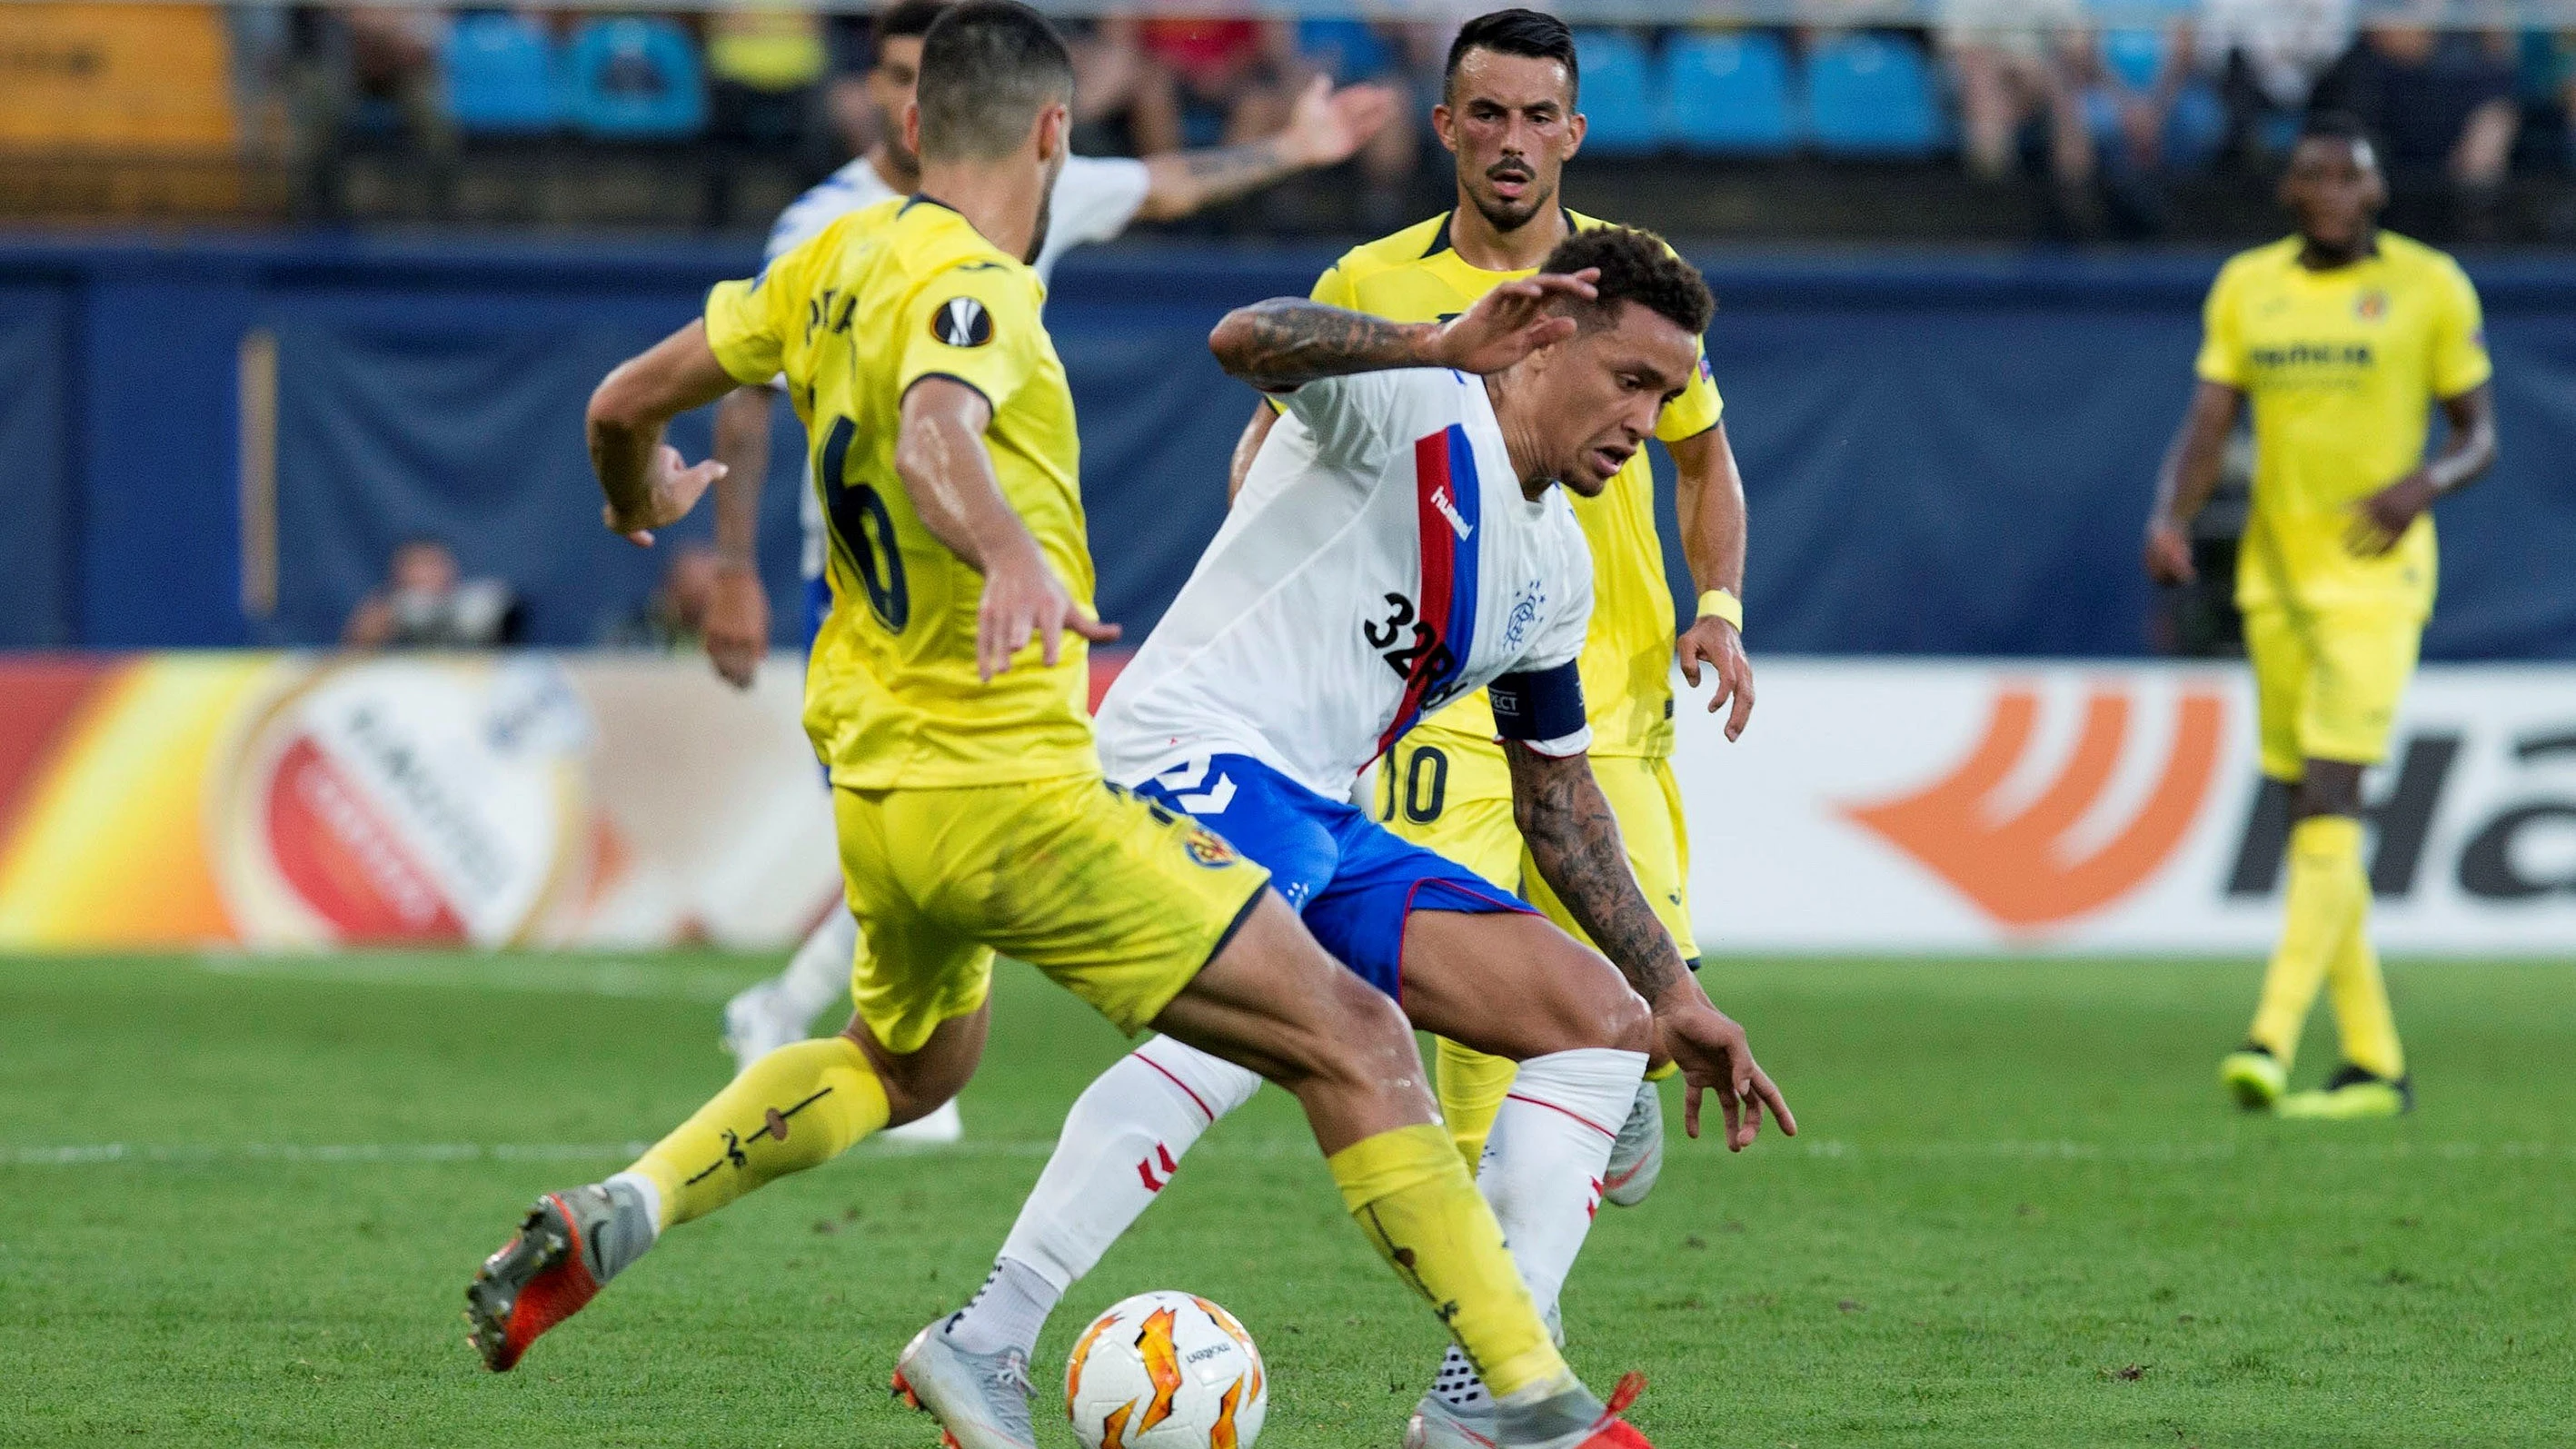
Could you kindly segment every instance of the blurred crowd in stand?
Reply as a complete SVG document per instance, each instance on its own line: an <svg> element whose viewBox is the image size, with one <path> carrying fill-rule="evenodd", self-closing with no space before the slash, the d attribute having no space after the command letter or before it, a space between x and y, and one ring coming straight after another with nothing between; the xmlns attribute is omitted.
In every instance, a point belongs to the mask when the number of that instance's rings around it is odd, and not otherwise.
<svg viewBox="0 0 2576 1449"><path fill-rule="evenodd" d="M1831 23L1850 0L1808 0L1814 24L1593 27L1581 32L1594 163L1752 161L1812 169L1859 162L2044 190L2073 234L2156 235L2178 179L2264 176L2311 105L2355 112L2380 136L2401 200L2400 224L2472 241L2489 234L2511 177L2568 175L2576 32L2442 29L2440 0L2358 11L2353 0L2126 0L2100 21L2082 0L1934 0L1931 24L1890 28ZM284 97L300 162L319 177L353 144L393 141L434 174L482 141L684 146L703 156L787 159L810 179L871 141L860 81L871 55L866 16L748 3L693 14L248 4L231 10L238 70ZM1148 155L1257 137L1279 127L1298 88L1317 73L1396 86L1418 119L1436 97L1439 57L1463 7L1384 19L1107 16L1065 21L1079 51L1078 144L1088 152ZM1421 123L1382 132L1334 186L1362 199L1338 221L1372 228L1408 212L1433 139ZM753 219L716 208L678 223L745 227Z"/></svg>

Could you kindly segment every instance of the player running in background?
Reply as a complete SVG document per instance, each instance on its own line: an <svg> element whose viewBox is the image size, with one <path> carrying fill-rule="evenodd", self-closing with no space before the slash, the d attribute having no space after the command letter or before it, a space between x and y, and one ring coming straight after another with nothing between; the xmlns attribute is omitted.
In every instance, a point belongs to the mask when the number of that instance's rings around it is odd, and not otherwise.
<svg viewBox="0 0 2576 1449"><path fill-rule="evenodd" d="M1298 1096L1354 1218L1513 1401L1504 1443L1538 1449L1644 1445L1567 1370L1485 1204L1439 1128L1402 1013L1326 955L1257 867L1202 827L1103 782L1088 712L1085 642L1114 636L1091 617L1072 396L1039 317L1042 287L1027 264L1045 236L1047 187L1064 161L1073 69L1044 17L1010 0L967 0L925 36L919 99L905 123L924 160L924 194L848 216L751 279L714 288L704 317L613 372L591 401L588 435L610 527L640 542L686 513L722 465L687 466L662 440L668 420L743 383L787 375L830 503L833 605L817 643L806 708L809 734L829 765L849 900L875 950L856 959L850 1028L768 1054L621 1174L541 1198L468 1287L470 1342L499 1371L677 1225L937 1107L970 1078L985 1040L995 950L1029 961L1131 1033L1147 1025L1260 1070ZM1530 328L1498 311L1440 334L1461 360Z"/></svg>
<svg viewBox="0 0 2576 1449"><path fill-rule="evenodd" d="M1590 739L1580 668L1590 609L1590 551L1564 496L1598 494L1646 441L1663 407L1690 384L1711 302L1699 276L1650 233L1599 228L1564 241L1537 277L1499 284L1452 324L1401 324L1299 301L1268 302L1230 314L1211 341L1228 371L1282 395L1289 413L1190 579L1103 703L1099 727L1109 777L1212 826L1263 866L1329 951L1427 1027L1520 1064L1479 1178L1525 1280L1549 1313L1587 1233L1614 1138L1659 1034L1688 1072L1693 1135L1704 1087L1719 1090L1732 1148L1752 1142L1765 1104L1795 1127L1737 1028L1708 1002L1637 886L1584 752ZM986 1284L967 1307L906 1351L907 1385L966 1449L1031 1449L1022 1370L1054 1305L1151 1203L1200 1134L1259 1088L1253 1074L1170 1040L1154 1040L1102 1075L1079 1099ZM1618 969L1485 878L1374 823L1348 799L1352 781L1429 711L1490 681L1516 812L1538 871ZM1497 1408L1466 1357L1452 1354L1418 1407L1413 1442L1461 1448L1498 1442ZM1449 328L1538 301L1555 317L1547 346L1426 371Z"/></svg>
<svg viewBox="0 0 2576 1449"><path fill-rule="evenodd" d="M1699 963L1689 907L1687 830L1669 760L1674 745L1670 671L1675 656L1694 687L1704 666L1716 677L1709 710L1732 706L1726 733L1739 736L1753 708L1752 672L1740 637L1746 525L1742 486L1721 417L1721 400L1703 364L1684 393L1665 409L1656 433L1674 460L1683 549L1700 594L1694 622L1675 640L1650 460L1639 452L1597 496L1572 500L1593 556L1596 606L1582 663L1597 781L1617 818L1635 876L1686 961ZM1452 43L1435 128L1456 157L1458 204L1452 212L1348 252L1316 282L1315 301L1415 323L1456 314L1495 285L1526 275L1570 234L1604 225L1562 206L1559 178L1584 137L1573 35L1556 17L1514 8L1470 19ZM1380 765L1377 815L1392 830L1528 895L1552 920L1584 940L1582 924L1550 890L1514 824L1510 777L1485 697L1474 693L1431 718ZM1513 1064L1440 1041L1436 1076L1445 1121L1471 1165L1514 1079ZM1605 1195L1616 1205L1642 1202L1661 1166L1661 1099L1650 1081L1642 1085L1622 1130ZM1237 485L1278 413L1259 406L1235 455Z"/></svg>
<svg viewBox="0 0 2576 1449"><path fill-rule="evenodd" d="M2242 1106L2299 1116L2376 1117L2412 1109L2413 1089L2368 927L2370 886L2361 861L2360 784L2364 767L2381 761L2435 593L2436 553L2430 505L2485 473L2497 456L2490 367L2475 289L2450 256L2376 227L2387 192L2372 146L2356 121L2331 115L2312 119L2295 147L2280 193L2299 234L2228 261L2208 297L2197 392L2161 473L2144 549L2149 576L2170 585L2194 578L2187 526L2218 484L2226 441L2246 400L2252 400L2256 469L2235 589L2257 683L2262 767L2269 787L2292 795L2284 921L2247 1042L2222 1062L2221 1079ZM2295 1051L2321 982L2330 990L2344 1061L2320 1090L2284 1096ZM2438 399L2449 427L2439 455L2425 459L2430 408Z"/></svg>
<svg viewBox="0 0 2576 1449"><path fill-rule="evenodd" d="M1058 259L1074 246L1113 239L1134 219L1173 220L1351 156L1394 117L1395 97L1382 86L1358 85L1335 90L1320 79L1300 97L1283 131L1259 142L1138 159L1069 156L1050 194L1050 225L1033 268L1045 283ZM740 388L717 405L715 456L729 471L715 486L720 578L705 629L706 649L720 675L746 687L769 645L769 608L757 567L758 503L767 474L774 383ZM919 71L922 36L951 0L900 0L874 18L875 61L865 81L880 140L782 211L768 239L763 261L776 259L841 216L919 188L920 162L903 140L902 120ZM783 972L738 994L725 1008L723 1034L740 1070L776 1047L809 1036L814 1020L845 989L858 933L847 912L834 910L817 926ZM828 601L823 521L809 479L803 502L802 572L806 582L805 637L810 644ZM896 1135L918 1141L956 1140L960 1127L954 1104Z"/></svg>

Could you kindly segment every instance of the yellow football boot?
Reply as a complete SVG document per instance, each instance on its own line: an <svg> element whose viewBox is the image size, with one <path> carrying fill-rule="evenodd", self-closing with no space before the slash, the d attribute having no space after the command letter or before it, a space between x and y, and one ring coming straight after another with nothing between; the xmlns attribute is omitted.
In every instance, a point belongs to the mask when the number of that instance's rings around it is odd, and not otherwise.
<svg viewBox="0 0 2576 1449"><path fill-rule="evenodd" d="M2222 1060L2219 1073L2221 1081L2238 1106L2248 1111L2270 1110L2281 1097L2287 1088L2287 1070L2268 1048L2251 1041Z"/></svg>
<svg viewBox="0 0 2576 1449"><path fill-rule="evenodd" d="M2311 1120L2359 1120L2392 1118L2412 1111L2415 1102L2410 1075L2391 1080L2347 1063L2320 1089L2287 1095L2279 1100L2276 1110L2281 1117Z"/></svg>

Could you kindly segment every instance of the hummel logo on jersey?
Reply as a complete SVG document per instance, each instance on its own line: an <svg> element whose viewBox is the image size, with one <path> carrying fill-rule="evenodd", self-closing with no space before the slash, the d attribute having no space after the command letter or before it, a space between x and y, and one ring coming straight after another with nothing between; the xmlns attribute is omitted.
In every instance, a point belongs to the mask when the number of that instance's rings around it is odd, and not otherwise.
<svg viewBox="0 0 2576 1449"><path fill-rule="evenodd" d="M960 296L949 300L933 314L931 325L933 336L946 345L960 348L977 347L988 344L993 338L993 324L989 313L979 301L971 297Z"/></svg>
<svg viewBox="0 0 2576 1449"><path fill-rule="evenodd" d="M1452 500L1448 487L1444 484L1434 488L1430 499L1436 510L1445 518L1459 539L1463 541L1470 538L1474 527L1466 521Z"/></svg>

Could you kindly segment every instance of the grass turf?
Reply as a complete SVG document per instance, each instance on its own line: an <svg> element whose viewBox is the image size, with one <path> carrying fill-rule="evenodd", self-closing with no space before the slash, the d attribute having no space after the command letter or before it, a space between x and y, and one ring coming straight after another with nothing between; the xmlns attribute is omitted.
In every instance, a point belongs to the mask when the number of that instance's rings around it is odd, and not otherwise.
<svg viewBox="0 0 2576 1449"><path fill-rule="evenodd" d="M2425 1106L2401 1123L2326 1125L2243 1118L2221 1106L2212 1067L2239 1029L2255 980L2241 965L2024 961L1713 965L1711 989L1746 1021L1806 1127L1738 1157L1677 1140L1660 1190L1642 1210L1603 1212L1566 1306L1573 1359L1599 1385L1635 1366L1654 1382L1636 1417L1668 1449L1703 1446L2567 1444L2576 1441L2576 1084L2576 964L2400 964L2392 972ZM267 963L182 958L0 959L0 1385L0 1440L13 1444L930 1445L934 1431L881 1392L900 1342L977 1284L1073 1093L1119 1049L1115 1035L1019 967L1006 967L987 1068L965 1099L970 1145L941 1153L865 1149L683 1229L506 1378L485 1375L461 1341L461 1285L535 1191L604 1174L720 1084L713 1003L767 962L702 954L611 963L572 957L347 956ZM1235 1308L1261 1340L1274 1372L1270 1449L1390 1448L1440 1345L1433 1322L1387 1280L1347 1222L1287 1100L1272 1092L1205 1141L1161 1204L1057 1315L1042 1350L1041 1391L1087 1317L1129 1291L1186 1286ZM2316 1037L2301 1076L2321 1076L2333 1049ZM1072 1442L1050 1409L1041 1437Z"/></svg>

